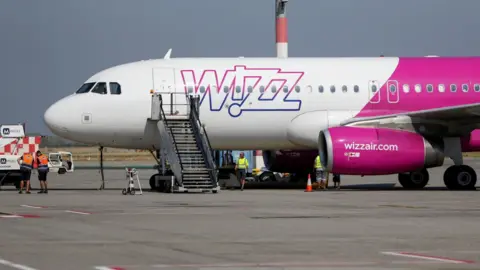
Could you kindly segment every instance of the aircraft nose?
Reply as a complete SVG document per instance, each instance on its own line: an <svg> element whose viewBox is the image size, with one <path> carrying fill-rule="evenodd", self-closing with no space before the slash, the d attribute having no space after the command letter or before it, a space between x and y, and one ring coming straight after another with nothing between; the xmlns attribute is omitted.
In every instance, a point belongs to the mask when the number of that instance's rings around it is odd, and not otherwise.
<svg viewBox="0 0 480 270"><path fill-rule="evenodd" d="M66 103L62 100L57 102L52 105L45 111L44 116L44 121L48 128L55 134L68 132L67 126L68 124L68 118L66 115L68 111L64 103Z"/></svg>

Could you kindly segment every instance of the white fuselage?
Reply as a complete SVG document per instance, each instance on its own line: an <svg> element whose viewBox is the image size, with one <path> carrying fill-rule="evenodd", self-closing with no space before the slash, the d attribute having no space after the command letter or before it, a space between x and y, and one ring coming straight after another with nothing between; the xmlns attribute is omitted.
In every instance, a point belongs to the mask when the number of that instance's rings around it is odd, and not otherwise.
<svg viewBox="0 0 480 270"><path fill-rule="evenodd" d="M200 119L208 134L213 149L316 149L320 130L336 125L355 116L369 101L373 94L369 89L369 80L376 80L382 86L398 65L398 58L289 58L285 59L269 58L205 58L187 59L175 59L142 61L118 66L99 72L85 82L114 82L121 85L121 94L115 95L110 94L86 93L73 94L52 105L45 113L45 122L54 133L62 137L76 141L112 147L139 149L157 147L160 141L156 125L147 121L151 114L151 89L160 92L174 92L173 112L186 113L186 92L192 91L203 99L200 109ZM164 108L166 114L170 113L170 95L164 94ZM272 93L271 85L277 86L278 94ZM284 81L290 95L284 92ZM206 93L210 85L213 94ZM229 90L227 95L224 90L225 84ZM262 91L262 85L266 89L261 99ZM237 86L244 90L237 92ZM334 93L330 87L335 87Z"/></svg>

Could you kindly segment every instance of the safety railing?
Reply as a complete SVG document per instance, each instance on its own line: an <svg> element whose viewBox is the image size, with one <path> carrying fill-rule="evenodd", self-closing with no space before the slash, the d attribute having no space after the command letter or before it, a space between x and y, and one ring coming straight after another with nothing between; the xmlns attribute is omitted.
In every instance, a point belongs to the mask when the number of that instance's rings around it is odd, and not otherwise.
<svg viewBox="0 0 480 270"><path fill-rule="evenodd" d="M208 135L205 129L202 125L199 118L199 97L189 96L190 110L190 119L195 136L204 157L207 162L209 174L215 185L215 187L218 183L217 176L217 172L216 165L214 157L214 152L212 149Z"/></svg>
<svg viewBox="0 0 480 270"><path fill-rule="evenodd" d="M154 93L152 96L152 119L157 120L157 126L159 129L161 140L160 147L164 149L168 160L171 168L173 172L179 183L182 183L182 175L184 166L177 154L178 150L177 144L173 135L173 130L169 123L169 119L167 118L163 108L163 100L162 95L158 93ZM156 116L154 116L159 114L160 117Z"/></svg>

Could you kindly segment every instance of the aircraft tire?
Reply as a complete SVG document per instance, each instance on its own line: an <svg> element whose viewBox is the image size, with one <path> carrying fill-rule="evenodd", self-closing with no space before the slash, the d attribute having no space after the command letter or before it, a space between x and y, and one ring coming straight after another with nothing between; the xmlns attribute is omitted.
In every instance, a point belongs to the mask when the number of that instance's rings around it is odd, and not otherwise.
<svg viewBox="0 0 480 270"><path fill-rule="evenodd" d="M427 170L423 169L420 171L406 173L402 173L398 174L398 179L403 188L411 190L415 190L422 189L428 184L429 180L429 174Z"/></svg>
<svg viewBox="0 0 480 270"><path fill-rule="evenodd" d="M451 190L476 190L475 186L477 181L477 177L476 173L474 169L467 165L455 165L448 167L444 174L444 182L446 187Z"/></svg>

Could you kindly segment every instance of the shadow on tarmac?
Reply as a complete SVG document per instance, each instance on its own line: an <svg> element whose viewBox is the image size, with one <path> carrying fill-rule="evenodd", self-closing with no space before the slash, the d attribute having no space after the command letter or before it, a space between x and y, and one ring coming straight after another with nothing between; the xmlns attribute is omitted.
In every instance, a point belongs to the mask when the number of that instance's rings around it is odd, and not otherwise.
<svg viewBox="0 0 480 270"><path fill-rule="evenodd" d="M326 190L316 190L314 185L313 188L313 192L330 192L334 191L339 192L366 191L399 191L410 192L415 191L419 192L430 191L453 191L441 186L426 187L422 189L418 190L406 189L393 183L387 183L379 184L342 185L340 190L334 189L332 185ZM306 187L304 183L250 183L244 185L244 190L304 190ZM98 188L49 188L50 191L103 191ZM222 191L240 191L239 187L229 187L227 188L222 188ZM14 188L6 188L8 189L1 188L0 192L18 192L18 190ZM142 192L162 193L148 188L142 188ZM121 188L105 188L102 190L111 191L122 191L123 187ZM31 191L39 191L40 189L36 188L32 188ZM463 190L466 191L477 191L476 188L472 190Z"/></svg>

